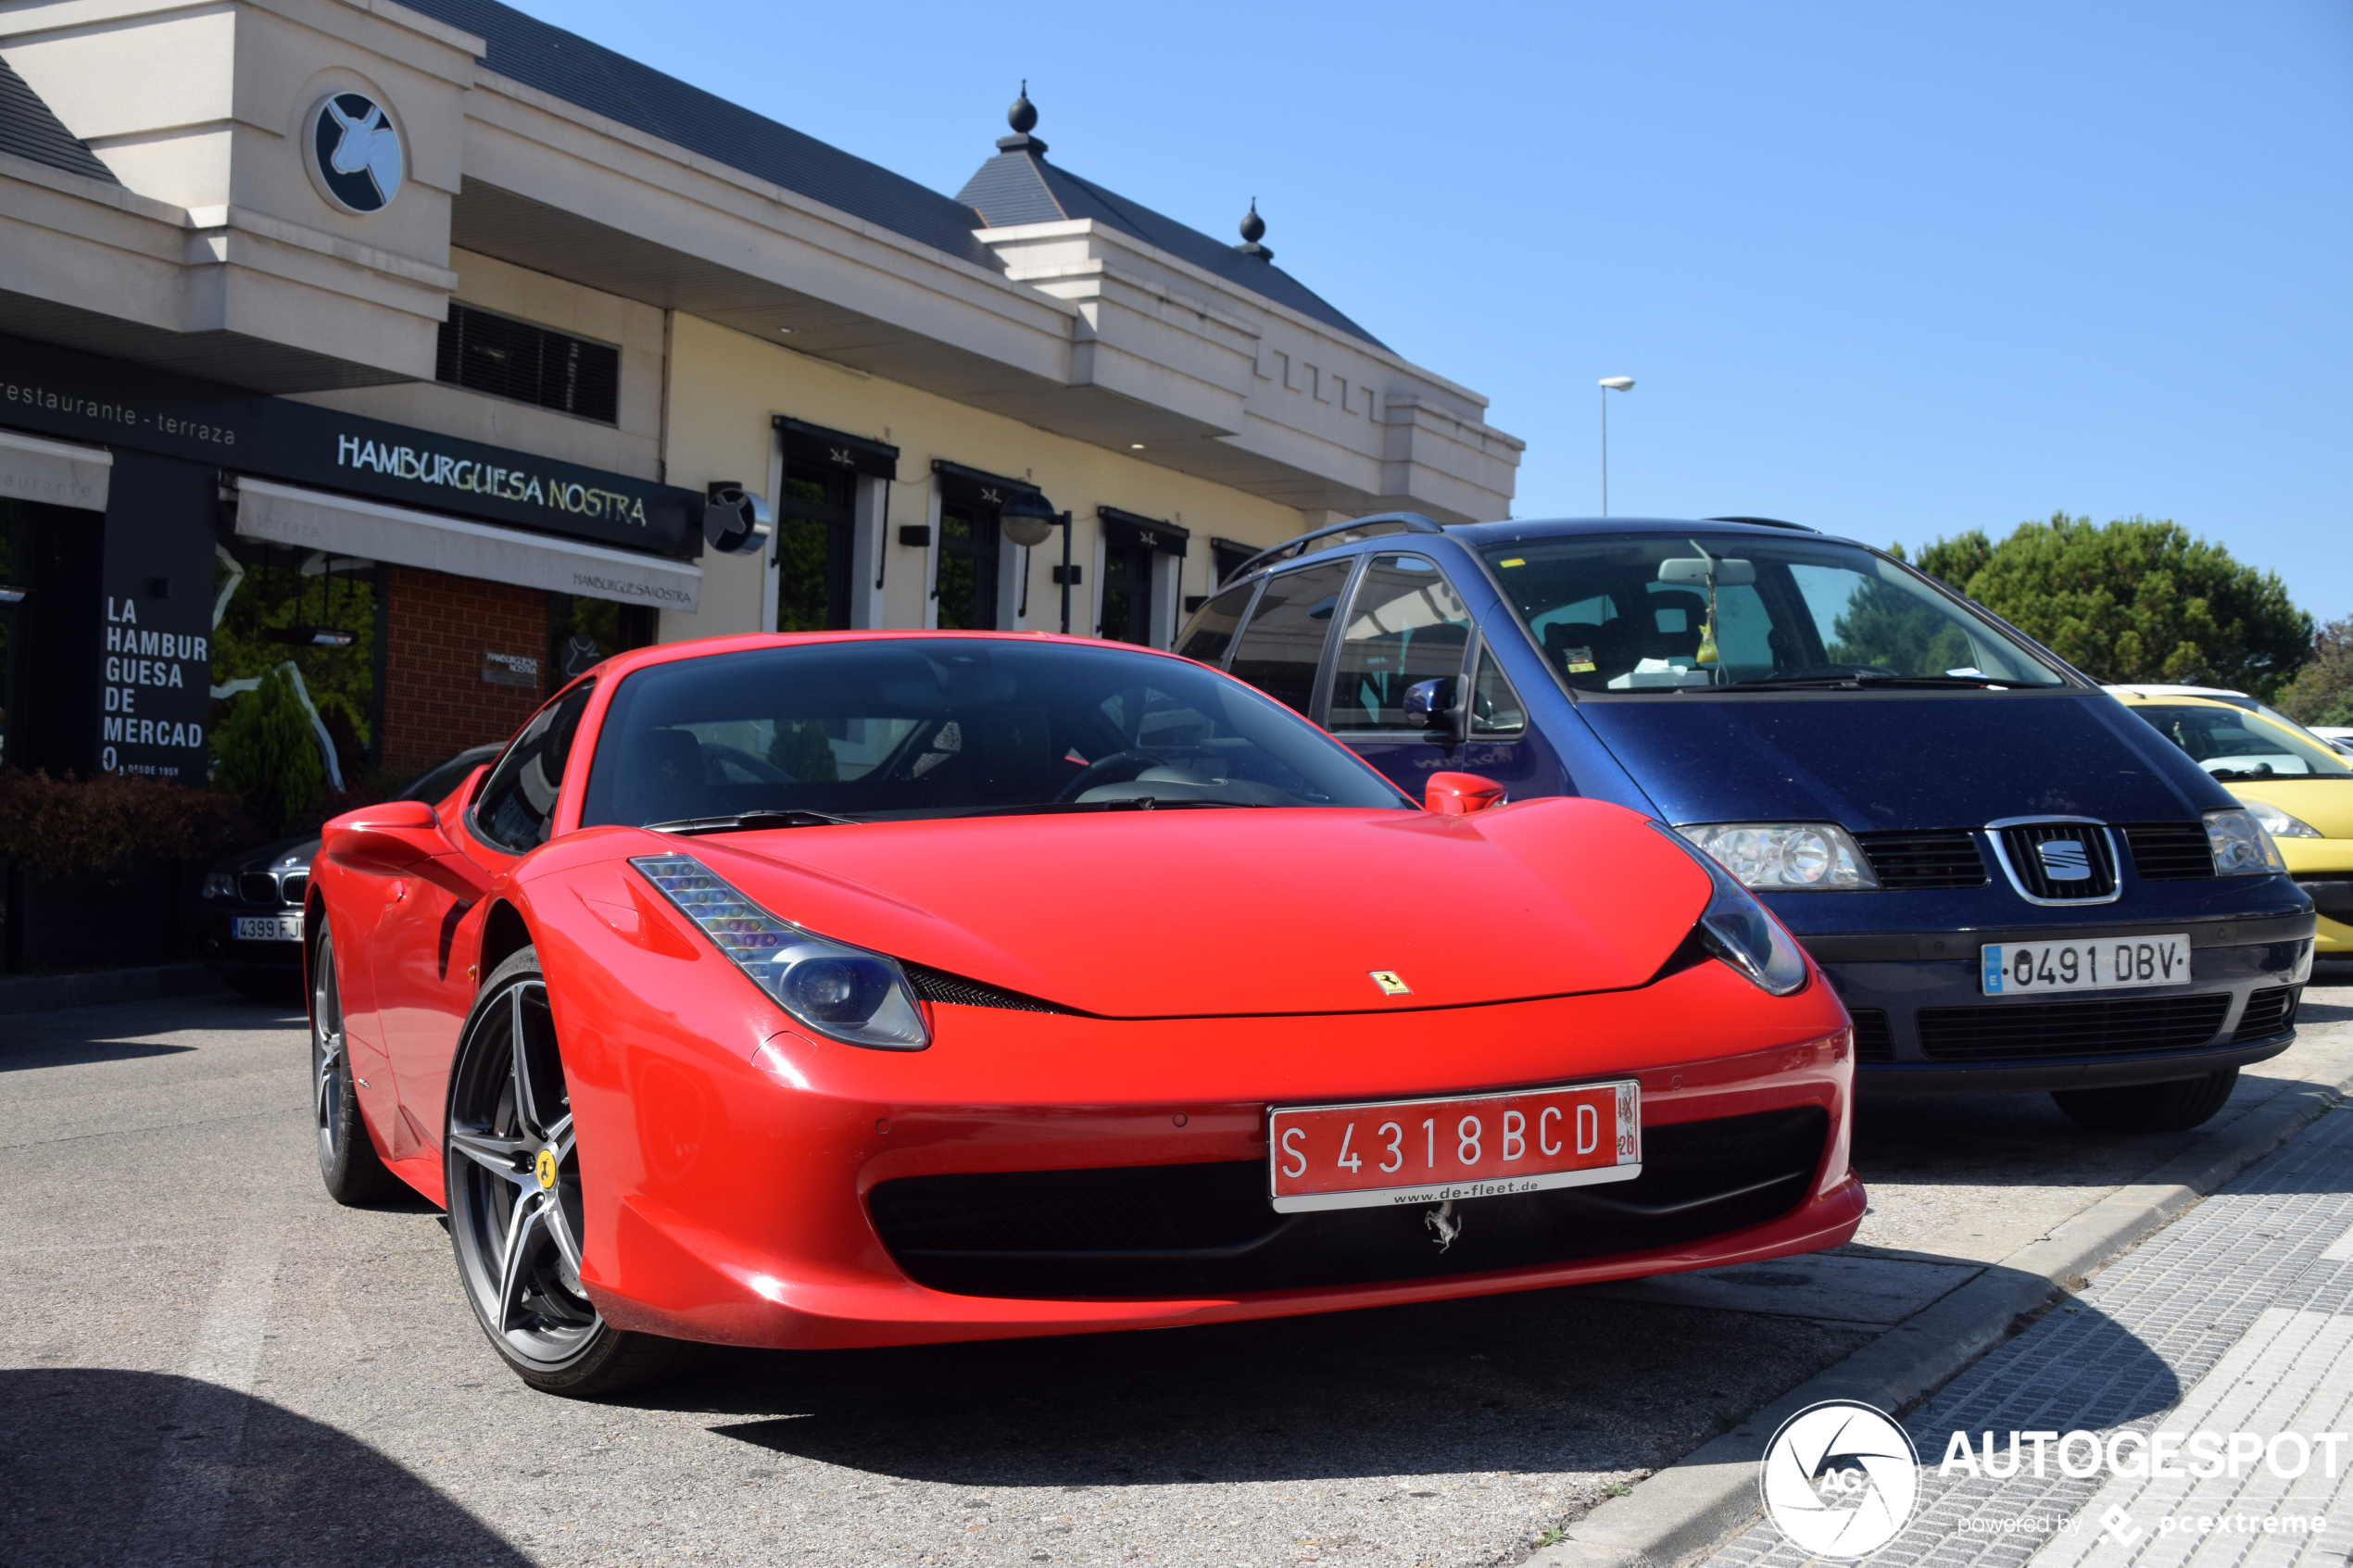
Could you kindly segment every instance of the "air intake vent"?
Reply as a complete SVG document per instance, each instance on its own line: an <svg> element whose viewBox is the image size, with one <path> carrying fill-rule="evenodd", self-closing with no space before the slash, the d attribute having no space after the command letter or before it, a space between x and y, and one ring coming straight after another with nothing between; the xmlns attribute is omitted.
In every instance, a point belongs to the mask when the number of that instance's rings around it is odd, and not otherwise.
<svg viewBox="0 0 2353 1568"><path fill-rule="evenodd" d="M275 906L282 902L278 882L267 872L246 872L238 877L238 888L241 898L247 903Z"/></svg>
<svg viewBox="0 0 2353 1568"><path fill-rule="evenodd" d="M2257 990L2250 995L2233 1039L2234 1044L2250 1042L2279 1035L2293 1027L2301 990L2300 986L2277 986Z"/></svg>
<svg viewBox="0 0 2353 1568"><path fill-rule="evenodd" d="M1881 886L1888 889L1969 888L1983 885L1989 878L1973 834L1965 830L1945 831L1867 833L1856 836Z"/></svg>
<svg viewBox="0 0 2353 1568"><path fill-rule="evenodd" d="M1073 1010L1039 999L912 963L900 965L918 998L932 1002L1063 1015Z"/></svg>
<svg viewBox="0 0 2353 1568"><path fill-rule="evenodd" d="M2208 1044L2221 1029L2232 1003L2229 993L2183 997L2045 1003L2013 1003L1920 1010L1915 1016L1923 1056L1938 1060L2032 1060L2141 1053L2196 1047Z"/></svg>
<svg viewBox="0 0 2353 1568"><path fill-rule="evenodd" d="M2205 826L2201 822L2168 823L2124 824L2115 829L2123 834L2138 877L2145 882L2209 878L2214 875L2210 848Z"/></svg>
<svg viewBox="0 0 2353 1568"><path fill-rule="evenodd" d="M435 380L610 424L617 421L619 349L452 302L439 332Z"/></svg>
<svg viewBox="0 0 2353 1568"><path fill-rule="evenodd" d="M2107 830L2099 824L2070 822L2035 822L1994 829L1994 842L2017 890L2031 900L2045 903L2104 902L2114 897L2118 887L2114 851Z"/></svg>
<svg viewBox="0 0 2353 1568"><path fill-rule="evenodd" d="M1895 1060L1889 1016L1881 1009L1852 1010L1851 1015L1854 1022L1856 1060L1859 1063L1891 1063Z"/></svg>

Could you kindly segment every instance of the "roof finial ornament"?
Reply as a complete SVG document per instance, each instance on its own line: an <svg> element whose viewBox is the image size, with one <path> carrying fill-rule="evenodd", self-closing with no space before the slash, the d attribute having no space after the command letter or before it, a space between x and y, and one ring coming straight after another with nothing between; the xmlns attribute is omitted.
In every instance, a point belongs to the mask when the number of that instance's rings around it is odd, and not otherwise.
<svg viewBox="0 0 2353 1568"><path fill-rule="evenodd" d="M1259 243L1265 232L1265 223L1256 210L1254 195L1251 199L1250 209L1239 228L1244 243L1234 248L1245 255L1270 261L1275 252Z"/></svg>
<svg viewBox="0 0 2353 1568"><path fill-rule="evenodd" d="M1047 149L1047 144L1030 133L1038 122L1038 111L1026 95L1026 80L1023 79L1019 95L1007 110L1007 120L1013 133L998 139L997 144L1001 152L1027 151L1042 155Z"/></svg>

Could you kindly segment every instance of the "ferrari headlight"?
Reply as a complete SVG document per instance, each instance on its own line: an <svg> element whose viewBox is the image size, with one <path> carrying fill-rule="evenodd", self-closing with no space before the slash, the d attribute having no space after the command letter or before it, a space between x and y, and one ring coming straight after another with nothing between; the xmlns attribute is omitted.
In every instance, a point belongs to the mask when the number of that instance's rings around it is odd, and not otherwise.
<svg viewBox="0 0 2353 1568"><path fill-rule="evenodd" d="M1832 823L1756 823L1694 824L1676 829L1684 838L1719 863L1746 887L1776 891L1872 889L1879 884L1859 847L1843 829Z"/></svg>
<svg viewBox="0 0 2353 1568"><path fill-rule="evenodd" d="M690 856L659 855L632 858L631 864L791 1016L815 1032L844 1043L884 1049L922 1049L929 1044L928 1032L901 970L892 959L813 935L766 911Z"/></svg>
<svg viewBox="0 0 2353 1568"><path fill-rule="evenodd" d="M233 874L218 871L206 872L201 886L201 897L207 899L230 899L239 897L236 879Z"/></svg>
<svg viewBox="0 0 2353 1568"><path fill-rule="evenodd" d="M2254 811L2243 808L2208 811L2203 816L2217 876L2277 874L2286 870L2281 853Z"/></svg>
<svg viewBox="0 0 2353 1568"><path fill-rule="evenodd" d="M1775 996L1790 996L1806 985L1807 975L1806 960L1795 942L1754 896L1712 856L1698 849L1676 831L1654 822L1658 830L1707 872L1714 891L1697 923L1696 934L1710 952L1761 988Z"/></svg>
<svg viewBox="0 0 2353 1568"><path fill-rule="evenodd" d="M2261 801L2241 799L2246 810L2273 837L2319 838L2323 836L2318 830L2277 807Z"/></svg>

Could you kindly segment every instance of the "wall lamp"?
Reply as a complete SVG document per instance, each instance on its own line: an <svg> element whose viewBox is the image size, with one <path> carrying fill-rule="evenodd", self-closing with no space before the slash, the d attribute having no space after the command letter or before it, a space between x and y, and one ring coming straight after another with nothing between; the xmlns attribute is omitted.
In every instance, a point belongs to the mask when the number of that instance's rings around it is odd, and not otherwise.
<svg viewBox="0 0 2353 1568"><path fill-rule="evenodd" d="M1060 527L1063 536L1063 562L1056 576L1061 587L1061 632L1067 636L1071 627L1072 549L1072 514L1067 511L1056 512L1041 492L1024 489L1006 501L999 511L1000 524L1005 538L1026 550L1045 542L1052 529Z"/></svg>

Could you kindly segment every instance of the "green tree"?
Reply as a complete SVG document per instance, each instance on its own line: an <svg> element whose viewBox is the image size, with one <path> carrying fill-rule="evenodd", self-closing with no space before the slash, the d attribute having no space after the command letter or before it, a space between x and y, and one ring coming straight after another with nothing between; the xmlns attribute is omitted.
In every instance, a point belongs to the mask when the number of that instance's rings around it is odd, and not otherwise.
<svg viewBox="0 0 2353 1568"><path fill-rule="evenodd" d="M2310 659L2279 692L2278 707L2302 723L2339 725L2353 724L2353 616L2324 624L2314 635Z"/></svg>
<svg viewBox="0 0 2353 1568"><path fill-rule="evenodd" d="M217 784L242 797L254 815L283 834L303 818L324 788L324 771L311 721L285 672L273 670L262 676L258 688L230 700L228 718L213 731Z"/></svg>
<svg viewBox="0 0 2353 1568"><path fill-rule="evenodd" d="M2171 521L2135 517L2095 527L2089 519L2057 512L2046 522L2027 522L1995 545L1977 530L1922 547L1917 564L2033 636L2091 676L2105 683L2173 683L2240 689L2268 699L2309 655L2312 634L2311 618L2295 607L2278 576L2238 563L2222 546L2199 539Z"/></svg>

